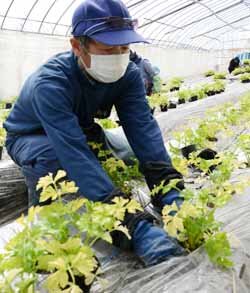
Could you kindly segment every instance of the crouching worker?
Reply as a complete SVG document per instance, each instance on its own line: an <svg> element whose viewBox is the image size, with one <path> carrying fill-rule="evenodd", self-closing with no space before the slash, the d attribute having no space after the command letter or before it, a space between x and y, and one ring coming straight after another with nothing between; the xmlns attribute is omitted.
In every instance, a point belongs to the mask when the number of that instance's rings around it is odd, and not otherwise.
<svg viewBox="0 0 250 293"><path fill-rule="evenodd" d="M103 113L108 116L113 105L114 105L129 143L140 163L142 172L145 176L148 185L151 189L163 180L167 183L174 178L182 178L180 174L172 167L170 159L165 149L159 127L150 113L149 107L146 101L144 85L139 70L133 62L129 62L129 43L146 42L135 30L136 21L132 19L127 9L121 0L86 0L75 10L72 21L72 37L70 41L73 50L56 55L43 65L27 79L20 93L17 101L4 126L8 133L6 147L10 156L20 167L25 177L29 195L29 206L37 205L39 201L39 194L36 190L38 179L50 173L56 173L58 169L63 169L67 172L69 179L74 181L79 188L81 194L92 201L110 202L114 196L125 196L114 185L89 147L88 141L104 142L105 138L104 131L93 121L97 114ZM130 241L120 235L116 235L115 244L122 248L131 250L148 265L156 264L172 256L181 254L183 251L176 241L168 236L164 230L154 225L151 216L141 212L127 217L123 224L127 226L132 237ZM154 204L160 209L165 205L181 199L178 192L171 190L166 194L155 197Z"/></svg>

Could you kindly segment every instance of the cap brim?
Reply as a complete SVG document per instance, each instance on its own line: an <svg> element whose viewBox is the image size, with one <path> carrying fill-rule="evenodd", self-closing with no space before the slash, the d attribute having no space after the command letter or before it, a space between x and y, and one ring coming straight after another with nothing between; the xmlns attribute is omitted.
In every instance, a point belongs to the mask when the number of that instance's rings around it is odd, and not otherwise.
<svg viewBox="0 0 250 293"><path fill-rule="evenodd" d="M106 45L114 46L125 45L135 43L141 43L141 42L145 43L149 43L148 41L135 31L133 30L122 30L117 31L112 31L97 33L89 37L91 38L98 42L102 43Z"/></svg>

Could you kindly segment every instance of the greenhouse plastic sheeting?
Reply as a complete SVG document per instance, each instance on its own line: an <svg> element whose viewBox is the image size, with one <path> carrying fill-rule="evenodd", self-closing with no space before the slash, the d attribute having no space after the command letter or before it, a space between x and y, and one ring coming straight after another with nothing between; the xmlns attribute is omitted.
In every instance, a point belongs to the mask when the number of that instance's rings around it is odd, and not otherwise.
<svg viewBox="0 0 250 293"><path fill-rule="evenodd" d="M110 292L129 293L188 293L192 292L209 293L250 293L250 287L250 188L247 188L242 195L234 195L233 199L224 207L218 210L216 214L216 218L223 223L223 229L228 232L233 251L232 259L235 264L234 269L223 270L211 264L202 247L187 256L177 257L172 258L158 265L146 268L141 263L134 255L121 252L116 248L106 243L99 241L95 247L97 256L101 264L102 274L99 276L105 280L101 286L101 282L95 282L91 289L92 293ZM240 94L250 89L249 85L244 87L236 82L231 90L230 94L227 93L213 97L207 98L196 103L191 103L165 114L159 115L157 119L164 133L165 141L170 137L165 135L185 124L186 125L193 123L191 118L202 116L205 111L211 107L230 101L236 102ZM6 239L10 237L10 231L15 230L16 224L13 223L1 228L1 233ZM250 169L243 169L234 173L232 180L236 181L241 175L250 176ZM138 197L143 198L143 206L147 201L147 197L142 190ZM38 292L46 292L41 289ZM5 237L7 232L9 237Z"/></svg>
<svg viewBox="0 0 250 293"><path fill-rule="evenodd" d="M230 241L233 248L233 260L235 264L234 269L226 270L221 270L210 263L202 247L187 256L172 258L158 265L147 268L140 268L140 264L133 257L129 257L123 254L115 255L115 250L112 251L113 255L111 260L105 257L100 258L103 265L102 269L104 274L103 276L108 282L108 286L105 290L97 285L93 287L91 292L153 293L188 293L192 292L209 293L227 293L231 292L250 293L250 189L247 189L244 194L235 196L233 200L223 208L218 211L217 215L217 219L224 223L224 229L230 234ZM240 174L235 174L236 178ZM247 174L250 175L250 169Z"/></svg>

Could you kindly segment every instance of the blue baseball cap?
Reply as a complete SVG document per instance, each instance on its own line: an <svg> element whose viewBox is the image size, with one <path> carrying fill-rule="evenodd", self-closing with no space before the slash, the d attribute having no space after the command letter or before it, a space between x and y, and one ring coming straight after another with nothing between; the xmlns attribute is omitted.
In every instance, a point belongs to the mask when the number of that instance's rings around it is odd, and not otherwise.
<svg viewBox="0 0 250 293"><path fill-rule="evenodd" d="M78 6L73 15L72 22L72 34L74 37L87 36L96 41L111 46L120 45L124 45L141 42L148 43L141 35L136 32L137 20L132 19L127 8L121 0L86 0L79 6Z"/></svg>

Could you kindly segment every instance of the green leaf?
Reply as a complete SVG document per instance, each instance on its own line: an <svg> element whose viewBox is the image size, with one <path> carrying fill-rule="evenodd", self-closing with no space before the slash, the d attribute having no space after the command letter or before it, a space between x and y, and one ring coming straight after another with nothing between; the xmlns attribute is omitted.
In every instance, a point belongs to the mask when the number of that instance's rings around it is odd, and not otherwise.
<svg viewBox="0 0 250 293"><path fill-rule="evenodd" d="M101 237L103 240L111 244L112 244L112 239L111 235L107 232L108 233L104 233Z"/></svg>
<svg viewBox="0 0 250 293"><path fill-rule="evenodd" d="M60 292L62 288L65 288L68 283L68 275L66 271L60 271L60 270L50 275L49 276L46 281L46 288L47 288L49 292Z"/></svg>
<svg viewBox="0 0 250 293"><path fill-rule="evenodd" d="M175 202L171 205L165 205L162 211L162 215L164 216L168 216L169 214L173 212L177 212L178 210L178 208Z"/></svg>
<svg viewBox="0 0 250 293"><path fill-rule="evenodd" d="M50 184L53 184L54 180L53 181L52 173L48 173L50 174L39 179L38 183L36 187L36 190L38 190L42 188L43 189L47 188Z"/></svg>
<svg viewBox="0 0 250 293"><path fill-rule="evenodd" d="M79 188L77 187L76 186L74 182L72 181L68 182L64 181L64 182L59 183L62 196L64 194L75 193L77 192Z"/></svg>
<svg viewBox="0 0 250 293"><path fill-rule="evenodd" d="M123 226L119 224L120 225L115 225L115 230L120 231L126 235L128 239L131 239L131 237L127 228L128 227Z"/></svg>
<svg viewBox="0 0 250 293"><path fill-rule="evenodd" d="M143 209L140 204L140 203L133 199L132 199L126 204L126 208L129 214L130 213L136 213L136 211L143 211Z"/></svg>
<svg viewBox="0 0 250 293"><path fill-rule="evenodd" d="M50 261L48 265L49 265L49 269L51 270L55 269L59 270L64 271L68 268L67 267L66 259L62 257L58 257L58 258L52 261Z"/></svg>
<svg viewBox="0 0 250 293"><path fill-rule="evenodd" d="M66 177L67 174L66 173L64 170L59 170L56 175L54 179L54 182L56 182L61 179L65 177Z"/></svg>
<svg viewBox="0 0 250 293"><path fill-rule="evenodd" d="M50 271L49 264L50 263L56 259L58 257L54 255L41 255L43 256L39 256L38 259L37 269L44 271L50 272L48 271Z"/></svg>
<svg viewBox="0 0 250 293"><path fill-rule="evenodd" d="M164 226L166 229L166 230L170 236L174 237L178 237L178 233L181 232L185 231L184 230L183 220L180 218L176 216L175 216L171 219L173 220L168 222L170 223L167 223L166 227Z"/></svg>
<svg viewBox="0 0 250 293"><path fill-rule="evenodd" d="M88 247L84 247L77 255L72 256L72 258L71 263L73 268L78 271L78 272L86 277L92 273L97 266L97 263L94 257L92 252Z"/></svg>
<svg viewBox="0 0 250 293"><path fill-rule="evenodd" d="M43 202L49 200L47 199L51 199L53 200L57 198L57 193L55 189L51 186L47 186L49 187L44 188L42 192L41 193L40 198L40 202Z"/></svg>
<svg viewBox="0 0 250 293"><path fill-rule="evenodd" d="M22 269L13 269L9 271L8 272L8 273L6 277L6 279L8 283L12 283L15 278L22 272Z"/></svg>
<svg viewBox="0 0 250 293"><path fill-rule="evenodd" d="M79 250L81 246L82 245L81 240L80 238L69 238L65 243L61 244L61 249L65 250L68 253L74 253L74 252Z"/></svg>
<svg viewBox="0 0 250 293"><path fill-rule="evenodd" d="M211 261L216 264L220 266L225 268L229 268L233 266L233 263L229 258L232 254L231 248L225 232L219 232L208 239L205 244L205 248Z"/></svg>
<svg viewBox="0 0 250 293"><path fill-rule="evenodd" d="M87 200L84 198L81 198L71 201L67 204L67 208L73 212L75 212L79 210L86 202Z"/></svg>

